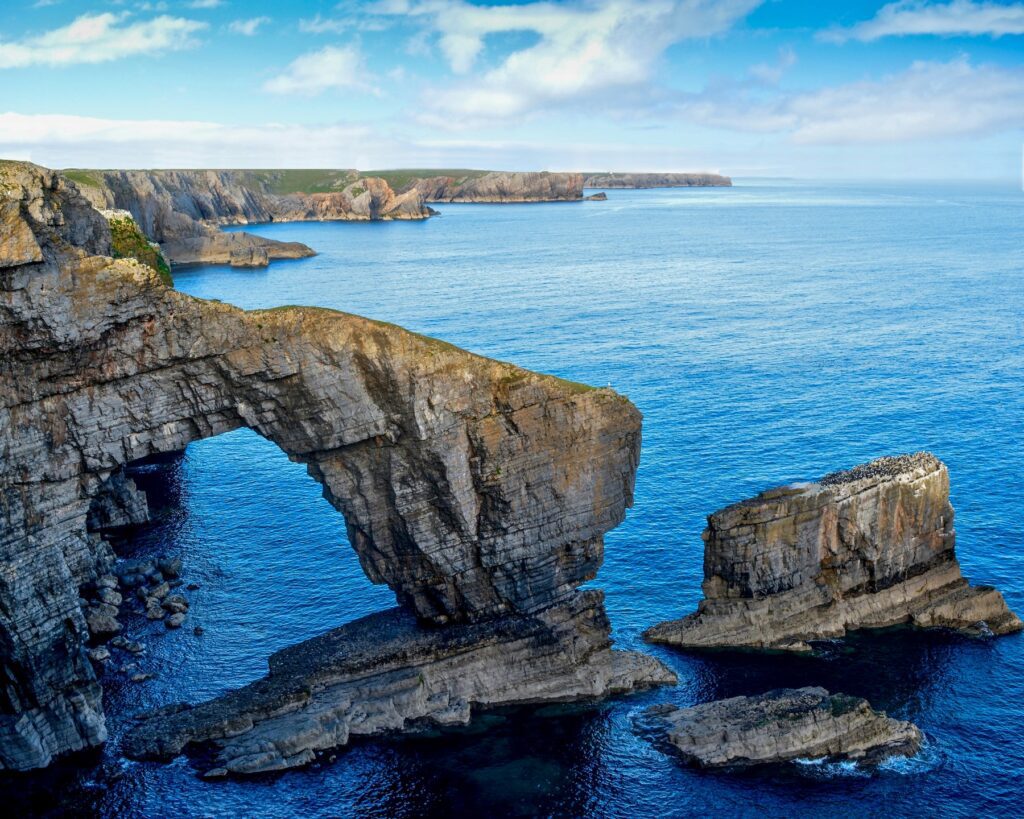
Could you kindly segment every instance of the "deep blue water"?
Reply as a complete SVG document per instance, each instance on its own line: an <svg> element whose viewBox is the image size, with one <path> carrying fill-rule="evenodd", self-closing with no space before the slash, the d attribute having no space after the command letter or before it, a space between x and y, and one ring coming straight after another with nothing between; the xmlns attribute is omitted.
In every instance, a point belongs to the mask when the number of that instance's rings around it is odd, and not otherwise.
<svg viewBox="0 0 1024 819"><path fill-rule="evenodd" d="M15 782L21 805L58 804L105 815L324 816L508 815L651 816L1019 815L1024 814L1024 637L982 642L905 631L857 636L815 658L688 654L645 646L637 638L647 625L692 611L700 596L703 517L718 507L778 483L811 478L885 454L931 449L950 466L961 564L971 580L996 584L1019 613L1024 607L1024 194L1011 186L750 182L728 189L609 191L609 201L518 206L441 205L442 216L422 223L268 225L262 235L311 244L321 255L256 271L214 267L176 271L178 289L248 308L310 303L381 318L523 366L620 390L644 413L644 444L633 510L607 538L605 564L594 584L604 587L618 645L652 651L679 672L680 686L587 707L524 709L484 716L465 732L408 740L360 742L319 767L252 781L202 782L184 758L167 765L122 761L113 747ZM149 650L141 665L159 676L145 683L108 682L108 717L115 735L133 710L172 701L202 699L263 676L267 656L284 646L393 603L389 590L368 583L346 541L343 523L301 467L252 432L241 431L191 445L183 463L148 477L165 504L161 521L125 551L182 554L186 580L200 582L188 623L205 626L204 636L135 623ZM856 694L922 727L930 742L921 757L868 774L835 766L796 766L737 775L687 771L634 734L632 717L652 701L689 703L803 683Z"/></svg>

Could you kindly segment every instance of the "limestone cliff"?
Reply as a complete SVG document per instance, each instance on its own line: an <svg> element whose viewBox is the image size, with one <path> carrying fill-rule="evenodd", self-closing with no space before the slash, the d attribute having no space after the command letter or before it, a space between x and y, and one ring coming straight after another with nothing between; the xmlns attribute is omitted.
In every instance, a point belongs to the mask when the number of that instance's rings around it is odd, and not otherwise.
<svg viewBox="0 0 1024 819"><path fill-rule="evenodd" d="M124 465L148 456L181 450L190 442L246 425L278 444L294 460L303 462L346 521L351 543L371 580L391 586L405 610L432 624L476 625L482 652L517 622L531 645L557 645L558 657L521 671L530 680L489 696L486 684L468 690L449 677L445 694L432 670L430 693L457 705L567 698L672 678L660 665L610 652L601 602L576 591L602 564L603 534L622 520L632 494L640 442L640 414L627 400L607 389L592 389L483 358L387 324L323 309L295 308L251 312L196 299L166 287L153 269L132 259L111 259L111 227L62 176L22 162L0 164L0 497L0 769L45 766L54 755L104 742L106 736L101 691L84 647L87 629L78 593L110 567L113 555L89 523L90 511L104 508ZM149 214L152 225L174 216L162 210ZM330 670L332 684L342 685L344 673ZM431 713L410 706L409 719ZM530 652L509 648L525 664Z"/></svg>
<svg viewBox="0 0 1024 819"><path fill-rule="evenodd" d="M427 202L504 203L558 201L576 201L582 199L583 176L576 173L522 172L490 172L480 175L459 177L443 176L419 178L412 181L405 190L409 192L416 192Z"/></svg>
<svg viewBox="0 0 1024 819"><path fill-rule="evenodd" d="M732 185L731 178L717 174L703 173L609 173L587 175L584 184L585 188L630 189L683 187L728 187Z"/></svg>
<svg viewBox="0 0 1024 819"><path fill-rule="evenodd" d="M645 712L643 719L654 739L667 741L668 747L686 762L699 767L732 767L787 762L798 759L849 760L872 763L893 755L909 756L917 753L922 741L921 731L911 723L890 718L871 708L866 700L841 694L831 694L823 688L806 687L799 689L781 689L751 697L736 697L686 708L666 704L652 707Z"/></svg>
<svg viewBox="0 0 1024 819"><path fill-rule="evenodd" d="M244 233L221 233L219 226L288 221L359 221L427 218L431 214L415 191L397 195L383 179L344 176L336 181L338 189L312 193L275 191L273 172L194 170L151 170L143 171L80 171L73 174L83 194L98 207L123 209L131 213L147 237L161 244L173 264L204 262L250 266L266 264L268 260L312 255L314 251L298 243L283 243Z"/></svg>
<svg viewBox="0 0 1024 819"><path fill-rule="evenodd" d="M710 515L705 535L703 599L694 615L655 626L644 635L650 641L692 648L735 647L808 651L808 640L842 637L848 630L908 624L924 628L942 627L973 634L1006 634L1024 628L994 587L968 585L954 554L955 537L947 467L929 453L883 459L823 478L820 482L780 487Z"/></svg>

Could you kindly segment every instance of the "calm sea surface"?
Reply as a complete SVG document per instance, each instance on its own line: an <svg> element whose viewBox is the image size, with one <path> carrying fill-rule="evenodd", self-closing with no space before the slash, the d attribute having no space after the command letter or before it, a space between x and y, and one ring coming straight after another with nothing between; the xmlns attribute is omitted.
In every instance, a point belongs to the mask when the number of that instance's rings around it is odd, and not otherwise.
<svg viewBox="0 0 1024 819"><path fill-rule="evenodd" d="M465 815L648 816L1024 815L1024 637L985 642L903 632L856 636L814 658L694 655L644 646L637 637L648 625L692 611L701 595L703 517L713 510L775 484L811 478L879 456L929 448L950 466L961 565L973 581L997 584L1018 613L1024 609L1024 194L1011 186L936 184L869 185L750 181L729 189L609 191L609 201L511 206L447 205L427 223L269 225L257 230L268 237L306 242L321 255L254 271L212 267L175 272L179 290L251 308L293 304L321 305L391 321L489 356L624 392L644 413L644 444L633 510L607 540L605 564L594 584L605 589L617 644L653 652L679 672L680 685L591 707L524 709L485 715L464 732L406 740L358 742L331 763L258 780L206 783L184 758L167 765L124 761L112 748L68 761L45 773L0 780L19 812L54 810L109 816L373 816ZM241 431L191 445L182 464L143 476L162 510L160 522L123 550L128 554L181 554L187 581L200 583L187 624L205 626L204 636L133 620L128 630L149 646L141 667L158 675L143 684L107 679L107 714L114 736L134 710L180 700L199 701L262 676L271 652L393 603L389 590L369 584L346 540L343 522L303 469L252 432ZM687 771L634 734L633 716L648 704L669 699L685 704L804 683L842 690L919 724L930 740L921 757L867 774L842 766L794 766L740 775Z"/></svg>

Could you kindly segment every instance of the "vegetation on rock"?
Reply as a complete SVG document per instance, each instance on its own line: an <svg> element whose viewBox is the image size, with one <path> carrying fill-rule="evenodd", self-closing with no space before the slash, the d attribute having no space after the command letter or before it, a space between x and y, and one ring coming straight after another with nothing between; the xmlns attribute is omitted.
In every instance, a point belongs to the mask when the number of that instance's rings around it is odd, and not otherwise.
<svg viewBox="0 0 1024 819"><path fill-rule="evenodd" d="M159 249L147 240L133 219L126 217L112 217L109 221L111 232L113 258L133 258L157 272L162 282L168 286L173 288L173 280L170 268Z"/></svg>

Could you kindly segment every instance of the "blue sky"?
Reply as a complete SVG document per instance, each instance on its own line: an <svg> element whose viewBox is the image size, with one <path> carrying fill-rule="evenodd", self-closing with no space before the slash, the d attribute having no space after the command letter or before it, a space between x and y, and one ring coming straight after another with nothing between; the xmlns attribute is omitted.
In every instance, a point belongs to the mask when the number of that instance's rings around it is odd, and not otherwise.
<svg viewBox="0 0 1024 819"><path fill-rule="evenodd" d="M1024 135L1024 2L965 0L825 3L790 0L575 0L568 2L475 3L464 0L384 0L343 2L240 0L120 0L5 0L0 8L0 156L24 158L55 167L479 167L509 169L704 170L734 174L834 178L1020 178Z"/></svg>

